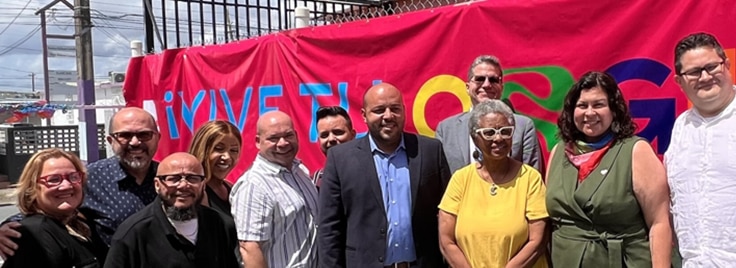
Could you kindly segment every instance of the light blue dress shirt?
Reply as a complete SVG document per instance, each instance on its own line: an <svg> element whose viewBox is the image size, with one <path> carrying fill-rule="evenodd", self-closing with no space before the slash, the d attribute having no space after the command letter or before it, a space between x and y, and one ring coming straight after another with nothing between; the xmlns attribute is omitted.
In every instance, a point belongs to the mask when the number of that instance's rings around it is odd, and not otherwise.
<svg viewBox="0 0 736 268"><path fill-rule="evenodd" d="M391 155L387 154L379 149L370 135L369 138L371 149L382 192L382 197L388 222L387 248L384 263L386 265L403 262L412 262L416 260L416 255L413 238L411 207L412 209L410 176L408 162L403 137L398 148Z"/></svg>

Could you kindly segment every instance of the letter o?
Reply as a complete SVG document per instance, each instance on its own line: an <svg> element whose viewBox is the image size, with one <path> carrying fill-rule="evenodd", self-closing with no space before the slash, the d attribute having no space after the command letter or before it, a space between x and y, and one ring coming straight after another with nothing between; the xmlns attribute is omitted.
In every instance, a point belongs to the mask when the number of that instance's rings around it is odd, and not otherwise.
<svg viewBox="0 0 736 268"><path fill-rule="evenodd" d="M456 76L443 74L431 78L422 85L417 93L413 106L413 119L417 132L422 135L427 136L434 137L435 131L430 128L425 117L425 106L431 97L438 93L445 92L455 95L461 102L463 111L468 110L472 105L470 97L466 91L466 86L464 81Z"/></svg>

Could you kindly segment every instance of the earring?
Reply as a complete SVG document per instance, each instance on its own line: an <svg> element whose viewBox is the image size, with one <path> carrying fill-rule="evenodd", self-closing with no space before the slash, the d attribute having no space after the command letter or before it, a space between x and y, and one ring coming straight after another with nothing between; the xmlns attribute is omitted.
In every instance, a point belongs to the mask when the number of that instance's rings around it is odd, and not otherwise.
<svg viewBox="0 0 736 268"><path fill-rule="evenodd" d="M478 162L482 162L482 153L477 149L479 148L475 148L475 149L472 154L472 157Z"/></svg>

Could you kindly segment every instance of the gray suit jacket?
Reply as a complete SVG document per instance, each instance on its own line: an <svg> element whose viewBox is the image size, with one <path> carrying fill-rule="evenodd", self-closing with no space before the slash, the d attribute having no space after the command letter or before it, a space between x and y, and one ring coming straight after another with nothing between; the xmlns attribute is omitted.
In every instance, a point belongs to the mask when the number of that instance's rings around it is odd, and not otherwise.
<svg viewBox="0 0 736 268"><path fill-rule="evenodd" d="M470 144L469 123L470 115L467 111L459 114L452 116L440 122L436 131L435 137L442 142L443 146L450 169L452 173L461 168L471 163L470 154ZM533 167L543 173L542 167L543 167L541 151L533 122L530 118L519 114L514 114L515 122L515 130L513 138L511 157Z"/></svg>

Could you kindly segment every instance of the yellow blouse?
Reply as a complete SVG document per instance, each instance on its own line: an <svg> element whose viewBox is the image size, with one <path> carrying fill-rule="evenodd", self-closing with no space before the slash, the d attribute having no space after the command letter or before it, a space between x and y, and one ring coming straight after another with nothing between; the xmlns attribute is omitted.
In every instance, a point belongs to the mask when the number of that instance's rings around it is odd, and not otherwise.
<svg viewBox="0 0 736 268"><path fill-rule="evenodd" d="M457 217L455 233L457 244L473 267L504 267L523 246L528 239L528 221L547 218L545 199L546 188L539 172L530 166L524 164L515 178L507 183L496 185L495 195L491 195L492 184L482 179L477 171L475 162L455 172L439 205L440 209ZM541 256L533 267L537 268L547 267L546 256Z"/></svg>

